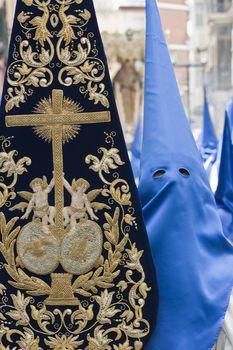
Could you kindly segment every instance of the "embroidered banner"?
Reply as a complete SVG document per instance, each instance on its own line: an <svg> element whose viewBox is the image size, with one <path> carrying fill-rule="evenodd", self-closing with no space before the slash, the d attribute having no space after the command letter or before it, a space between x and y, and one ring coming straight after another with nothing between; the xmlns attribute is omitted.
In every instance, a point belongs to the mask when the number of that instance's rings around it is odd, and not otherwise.
<svg viewBox="0 0 233 350"><path fill-rule="evenodd" d="M155 322L157 299L155 284L155 275L137 193L132 174L116 108L105 56L96 20L92 0L18 0L10 50L2 104L0 166L1 177L0 188L0 232L0 271L0 318L1 326L0 337L1 349L13 350L80 349L122 350L141 349L146 341Z"/></svg>

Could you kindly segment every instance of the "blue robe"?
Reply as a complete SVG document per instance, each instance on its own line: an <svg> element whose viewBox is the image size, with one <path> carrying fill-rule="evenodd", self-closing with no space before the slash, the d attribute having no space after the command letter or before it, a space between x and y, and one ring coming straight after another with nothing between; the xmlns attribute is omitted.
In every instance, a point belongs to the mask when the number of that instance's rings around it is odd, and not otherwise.
<svg viewBox="0 0 233 350"><path fill-rule="evenodd" d="M157 6L155 0L147 0L146 61L145 86L145 103L143 143L141 161L141 175L139 189L143 208L143 212L157 273L159 292L159 307L156 327L145 350L208 350L212 348L220 332L221 327L228 304L233 283L233 248L224 236L215 201L183 108L178 88L168 50L163 34Z"/></svg>

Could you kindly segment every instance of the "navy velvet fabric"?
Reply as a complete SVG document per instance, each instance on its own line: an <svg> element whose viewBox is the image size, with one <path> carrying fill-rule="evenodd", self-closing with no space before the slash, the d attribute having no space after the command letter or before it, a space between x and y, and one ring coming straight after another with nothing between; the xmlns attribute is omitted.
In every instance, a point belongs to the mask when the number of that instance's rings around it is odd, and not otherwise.
<svg viewBox="0 0 233 350"><path fill-rule="evenodd" d="M16 186L16 192L23 191L31 191L28 184L36 177L42 178L45 174L50 182L52 176L53 168L52 145L41 140L33 131L31 127L6 128L5 115L35 114L34 108L42 98L50 98L53 89L63 89L64 96L80 104L85 112L111 111L111 122L98 124L82 125L79 133L76 138L63 146L64 171L66 178L70 184L74 178L85 178L91 185L91 189L102 188L103 184L96 172L90 170L84 159L89 154L95 155L100 158L99 147L110 149L114 139L114 148L120 150L119 154L124 164L116 170L113 169L112 174L117 170L116 180L119 176L130 185L132 206L135 210L131 215L137 219L137 230L134 225L130 229L130 239L136 243L137 249L145 251L141 260L146 276L145 281L151 289L148 295L143 311L143 317L148 320L151 327L155 324L157 305L157 298L155 272L141 211L139 199L126 149L108 70L106 57L97 23L94 7L92 0L78 1L67 10L67 15L72 16L86 10L91 14L91 18L85 28L82 36L88 36L93 47L91 53L93 57L97 53L96 57L104 62L105 72L105 77L102 82L108 94L109 106L105 106L90 99L88 95L81 92L80 87L86 84L80 84L68 86L61 85L58 79L59 70L63 67L57 56L56 52L49 67L53 73L53 83L45 88L40 86L34 87L25 84L26 93L24 101L7 112L6 107L12 87L9 83L6 75L1 108L0 131L6 139L13 136L10 148L5 147L6 152L13 149L17 150L19 158L26 156L32 158L32 164L28 168L28 172L19 177ZM9 52L8 72L13 80L12 63L21 59L18 50L20 40L19 36L26 37L17 19L22 12L26 15L41 16L42 12L39 6L27 6L31 1L19 1L17 3L16 12ZM10 300L10 295L16 293L16 289L7 282L11 279L4 267L1 271L0 282L7 286L7 296ZM114 287L110 287L110 292L120 290L117 286L118 282L125 278L125 272L124 263L122 262L119 275L114 282ZM11 212L8 207L3 206L2 210L8 222L16 214L20 216L20 212ZM33 33L29 33L28 40L34 51L39 47L39 53L42 47L33 38ZM104 211L100 211L98 225L103 226L106 222ZM40 338L39 344L43 350L47 349L43 336L35 332L36 336ZM61 29L61 22L55 30L49 20L48 31L58 33ZM56 7L59 3L55 0L51 0L50 4L55 8L50 11L50 17L53 13L58 14ZM59 307L62 311L73 306L48 306L49 311ZM68 194L65 190L65 206L69 205L70 199ZM77 37L73 42L73 47L77 48L81 37ZM14 207L20 200L17 195L10 205ZM49 284L51 283L50 275L40 277ZM87 338L80 334L80 339L84 340L83 350L87 345ZM45 297L36 297L36 303L44 302ZM52 40L55 47L59 38L56 34ZM6 346L11 343L4 337L1 342ZM68 330L62 329L59 334L66 334ZM23 325L18 323L17 328L22 331ZM103 329L107 329L111 326L106 322ZM56 272L64 272L60 265ZM0 260L4 265L5 259L0 255ZM79 296L81 302L85 302L85 297ZM27 275L34 276L30 271L26 270ZM17 338L17 334L12 336L15 343ZM114 211L108 210L109 215L113 215ZM27 220L18 223L26 224ZM36 327L36 323L32 319L32 323ZM148 335L142 341L146 342ZM138 339L135 335L133 342ZM21 292L27 296L25 290ZM18 64L22 65L23 59ZM108 204L106 199L101 199L104 201ZM51 200L51 206L55 202ZM132 339L130 345L133 346Z"/></svg>

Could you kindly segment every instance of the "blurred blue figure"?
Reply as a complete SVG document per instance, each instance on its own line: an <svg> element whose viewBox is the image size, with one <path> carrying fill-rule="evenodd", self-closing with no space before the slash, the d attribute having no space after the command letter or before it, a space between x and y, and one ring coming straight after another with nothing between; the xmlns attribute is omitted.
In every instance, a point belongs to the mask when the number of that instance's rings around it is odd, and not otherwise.
<svg viewBox="0 0 233 350"><path fill-rule="evenodd" d="M216 159L214 163L212 164L210 172L208 176L209 176L209 182L213 193L215 193L217 189L219 176L219 171L221 158L222 148L223 136L221 136L219 141L218 144Z"/></svg>
<svg viewBox="0 0 233 350"><path fill-rule="evenodd" d="M225 116L225 123L223 135L221 156L219 172L219 180L217 190L215 196L223 227L224 233L228 239L233 240L233 133L233 100L231 100L226 109Z"/></svg>
<svg viewBox="0 0 233 350"><path fill-rule="evenodd" d="M233 248L223 234L221 222L218 214L214 197L184 111L168 50L162 30L158 9L155 0L146 0L147 20L146 43L145 104L143 142L141 160L141 171L139 189L143 208L144 218L148 233L157 273L159 293L159 307L155 329L144 349L149 350L210 350L218 336L230 298L231 291L233 284Z"/></svg>
<svg viewBox="0 0 233 350"><path fill-rule="evenodd" d="M139 115L138 121L135 132L134 139L131 149L131 163L135 179L137 184L140 176L140 162L142 143L142 138L143 128L142 123L142 119Z"/></svg>
<svg viewBox="0 0 233 350"><path fill-rule="evenodd" d="M199 139L198 143L198 147L201 154L208 177L210 177L211 170L212 166L216 160L217 154L218 142L213 125L211 119L207 97L206 87L204 90L204 99L203 120L203 125L202 132Z"/></svg>

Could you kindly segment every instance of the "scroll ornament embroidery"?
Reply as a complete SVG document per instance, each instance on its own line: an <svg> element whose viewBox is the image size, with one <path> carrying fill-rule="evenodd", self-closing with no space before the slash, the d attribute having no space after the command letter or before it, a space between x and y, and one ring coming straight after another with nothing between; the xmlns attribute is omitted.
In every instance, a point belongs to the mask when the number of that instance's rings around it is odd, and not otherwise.
<svg viewBox="0 0 233 350"><path fill-rule="evenodd" d="M31 165L31 159L27 157L24 157L16 161L15 157L17 157L19 153L15 150L11 150L10 152L7 152L7 148L10 147L12 137L4 138L6 137L2 136L0 138L1 145L0 160L0 173L6 176L0 176L0 209L5 205L9 207L11 204L10 200L16 199L15 186L19 176L28 171L26 167Z"/></svg>
<svg viewBox="0 0 233 350"><path fill-rule="evenodd" d="M105 77L105 68L104 64L98 57L98 51L95 45L94 35L92 32L88 32L86 27L91 18L91 14L87 9L81 10L77 10L77 5L82 4L82 0L56 0L57 4L51 4L51 0L44 1L40 0L22 0L25 5L33 7L39 11L40 15L35 16L32 11L25 12L23 11L18 15L17 19L22 29L22 35L18 35L15 39L15 46L13 56L13 61L7 71L7 81L9 85L5 98L6 102L5 111L8 112L15 108L19 108L21 104L26 102L27 98L33 94L35 88L48 88L55 80L52 70L56 65L58 72L58 80L61 86L66 86L77 85L80 92L86 96L95 104L101 103L104 107L109 108L108 93L105 89L105 84L102 82ZM30 39L34 39L35 45L30 44ZM70 11L72 15L67 13Z"/></svg>

